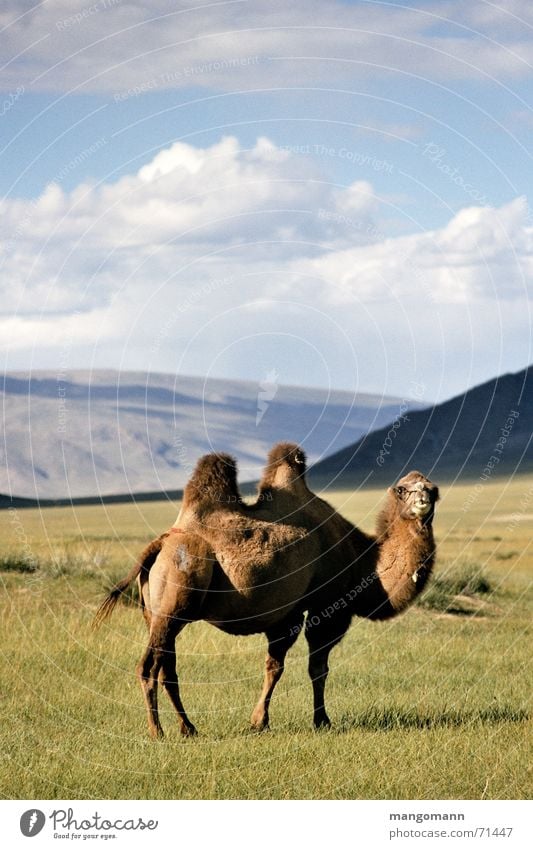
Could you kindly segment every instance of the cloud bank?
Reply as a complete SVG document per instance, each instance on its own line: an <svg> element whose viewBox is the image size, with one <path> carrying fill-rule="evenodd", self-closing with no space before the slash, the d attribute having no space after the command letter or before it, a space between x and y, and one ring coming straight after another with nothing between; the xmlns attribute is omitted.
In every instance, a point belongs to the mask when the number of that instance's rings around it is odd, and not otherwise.
<svg viewBox="0 0 533 849"><path fill-rule="evenodd" d="M56 91L111 92L119 96L131 92L195 86L225 90L266 86L306 85L341 80L349 75L412 74L431 79L517 79L530 75L533 59L531 32L533 12L528 0L511 0L498 4L462 3L458 0L420 4L417 8L365 3L353 5L327 0L297 0L289 4L276 4L263 0L195 4L154 0L150 3L119 0L51 0L28 7L15 0L3 2L0 21L5 33L2 42L3 86L9 91L22 84L35 90Z"/></svg>
<svg viewBox="0 0 533 849"><path fill-rule="evenodd" d="M533 279L533 231L524 199L517 198L499 208L471 206L459 210L442 229L394 237L387 234L387 214L393 201L378 196L370 182L360 180L342 188L327 181L314 159L280 148L262 136L247 150L232 136L201 149L179 142L160 152L135 172L111 184L82 183L69 192L53 181L36 200L3 199L0 208L3 225L0 249L2 298L0 334L8 353L6 367L26 367L31 350L33 366L85 365L89 357L94 364L232 375L238 362L240 376L253 378L256 372L286 367L280 381L407 391L412 381L439 385L444 395L500 370L508 354L530 357L528 305Z"/></svg>

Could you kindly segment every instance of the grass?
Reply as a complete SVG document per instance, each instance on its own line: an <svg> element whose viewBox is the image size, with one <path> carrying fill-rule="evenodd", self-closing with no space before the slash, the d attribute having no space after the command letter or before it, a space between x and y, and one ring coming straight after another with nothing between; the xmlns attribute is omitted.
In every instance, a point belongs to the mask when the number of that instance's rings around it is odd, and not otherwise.
<svg viewBox="0 0 533 849"><path fill-rule="evenodd" d="M529 740L531 592L531 537L527 520L533 482L531 478L486 483L481 492L464 484L443 490L435 524L439 553L437 572L421 603L396 620L378 624L356 619L343 643L331 654L328 705L334 728L317 734L311 730L311 698L304 639L295 643L271 707L272 732L256 736L247 732L248 719L260 687L265 646L263 637L233 638L201 622L186 628L177 643L183 700L201 735L195 740L181 740L169 701L162 697L162 721L168 736L156 745L147 739L144 709L133 669L145 645L145 629L137 608L122 604L102 630L93 634L89 624L107 586L126 572L143 544L171 523L178 507L170 503L0 512L3 547L0 576L3 595L1 668L3 715L1 738L0 794L5 798L328 798L529 798L532 788L525 754ZM337 492L329 496L336 506L365 529L371 530L382 492Z"/></svg>
<svg viewBox="0 0 533 849"><path fill-rule="evenodd" d="M475 607L464 603L491 593L493 589L490 580L483 567L479 563L461 562L443 570L433 578L427 590L418 600L418 604L427 609L455 613L463 613L467 614L477 612Z"/></svg>
<svg viewBox="0 0 533 849"><path fill-rule="evenodd" d="M69 543L52 546L47 556L42 555L38 556L24 552L12 551L0 556L0 572L31 573L38 573L42 576L56 577L67 575L74 577L85 575L99 576L101 568L105 566L107 560L105 547L94 545L90 547L70 542Z"/></svg>
<svg viewBox="0 0 533 849"><path fill-rule="evenodd" d="M34 560L24 554L20 554L16 552L13 552L6 555L0 556L0 572L32 573L37 571L40 565Z"/></svg>

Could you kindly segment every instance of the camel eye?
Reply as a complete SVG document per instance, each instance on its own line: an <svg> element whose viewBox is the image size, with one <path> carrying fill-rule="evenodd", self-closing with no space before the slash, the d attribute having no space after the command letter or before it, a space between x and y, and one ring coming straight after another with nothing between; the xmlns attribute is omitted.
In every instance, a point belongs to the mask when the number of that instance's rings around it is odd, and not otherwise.
<svg viewBox="0 0 533 849"><path fill-rule="evenodd" d="M397 494L399 498L403 499L406 491L405 487L401 486L397 486L399 487L396 487L396 494Z"/></svg>

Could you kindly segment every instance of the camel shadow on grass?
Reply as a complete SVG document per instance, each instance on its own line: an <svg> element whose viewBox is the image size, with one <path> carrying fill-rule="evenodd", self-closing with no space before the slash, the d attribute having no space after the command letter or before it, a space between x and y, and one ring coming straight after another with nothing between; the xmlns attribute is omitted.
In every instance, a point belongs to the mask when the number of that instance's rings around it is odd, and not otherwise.
<svg viewBox="0 0 533 849"><path fill-rule="evenodd" d="M342 733L358 729L374 731L417 730L425 730L444 727L454 728L471 726L479 724L490 725L513 722L523 722L529 720L529 715L526 710L512 707L508 705L502 705L463 711L447 710L423 713L416 709L397 707L370 708L353 717L343 716L337 726L337 730Z"/></svg>

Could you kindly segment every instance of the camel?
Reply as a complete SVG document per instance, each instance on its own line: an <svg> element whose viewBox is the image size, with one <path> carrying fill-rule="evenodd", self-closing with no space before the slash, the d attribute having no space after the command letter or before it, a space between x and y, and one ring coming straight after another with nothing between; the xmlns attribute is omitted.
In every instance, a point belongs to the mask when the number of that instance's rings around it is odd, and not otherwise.
<svg viewBox="0 0 533 849"><path fill-rule="evenodd" d="M411 472L387 491L386 503L378 518L375 537L362 532L309 489L306 482L306 457L300 446L282 442L272 450L253 505L244 504L238 491L235 459L223 454L201 457L184 493L183 505L175 526L149 545L127 577L112 590L98 610L94 621L98 624L112 612L122 592L136 577L139 582L142 608L149 628L149 644L137 669L146 704L150 734L155 738L163 736L157 705L157 686L160 679L177 711L182 735L196 734L180 700L175 653L175 636L191 621L204 620L231 634L265 633L268 643L263 688L250 720L254 731L269 728L269 709L273 691L283 672L286 654L304 629L309 649L309 673L313 688L313 721L316 728L331 726L323 701L330 653L346 633L354 615L376 620L391 618L407 608L425 586L434 564L435 548L432 525L439 489L419 472Z"/></svg>

